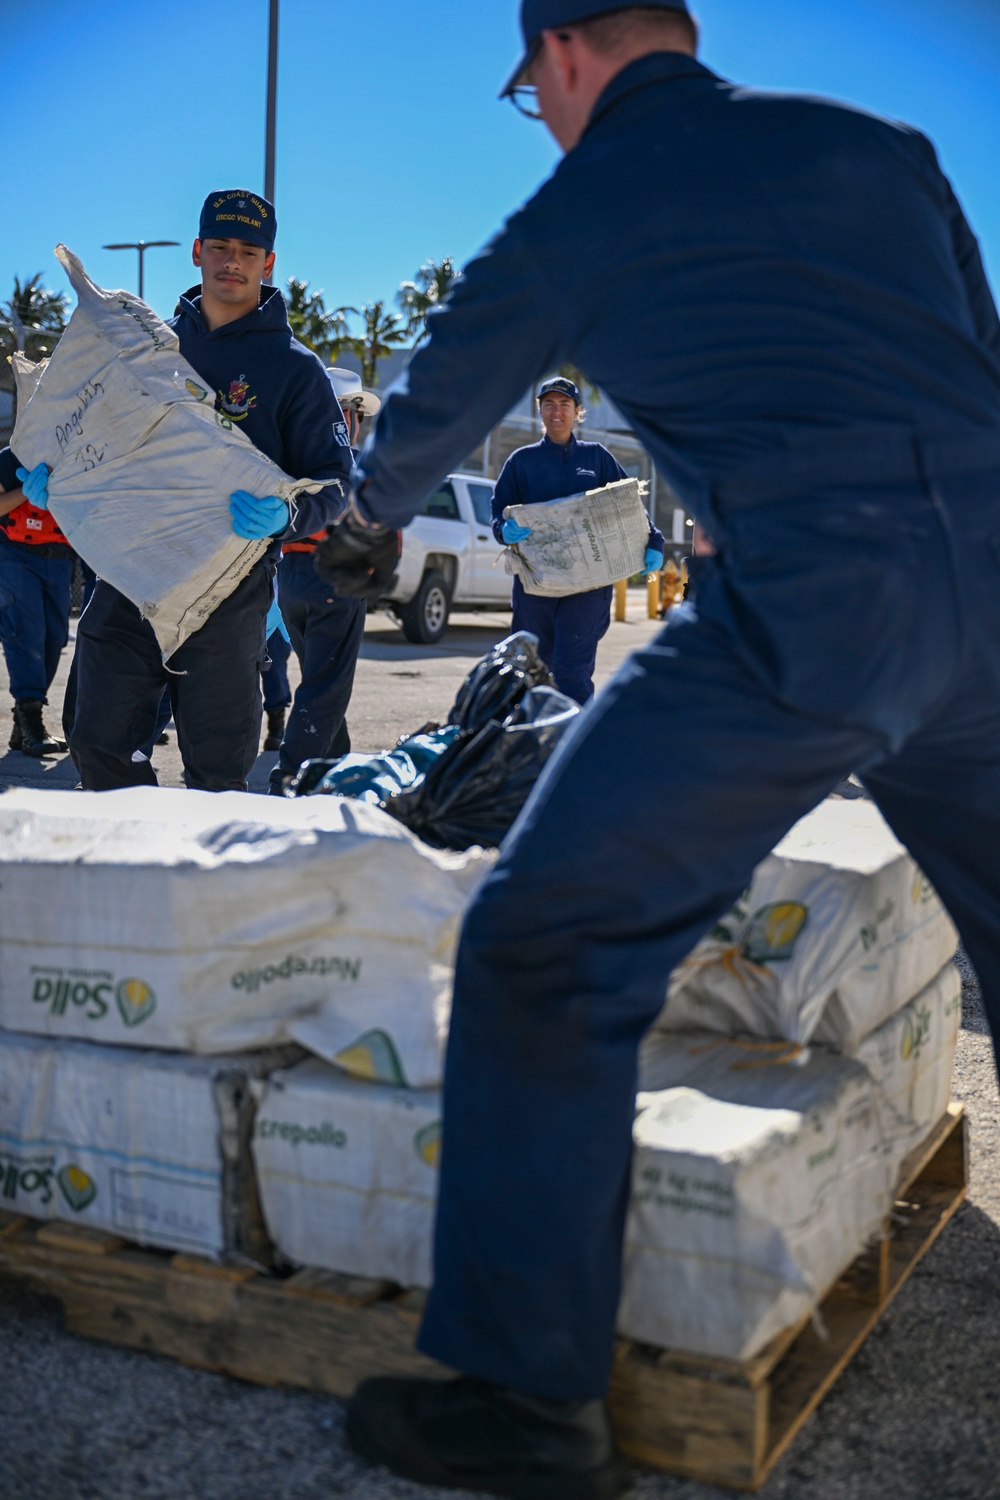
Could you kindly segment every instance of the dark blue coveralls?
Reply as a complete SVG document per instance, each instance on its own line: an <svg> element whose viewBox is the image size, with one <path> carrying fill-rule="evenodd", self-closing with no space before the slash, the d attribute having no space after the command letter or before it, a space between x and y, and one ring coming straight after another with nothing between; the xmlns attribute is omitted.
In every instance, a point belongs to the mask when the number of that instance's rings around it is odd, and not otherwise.
<svg viewBox="0 0 1000 1500"><path fill-rule="evenodd" d="M353 461L342 413L319 358L292 337L280 290L264 286L257 309L210 332L200 312L200 286L182 296L178 314L169 322L178 334L181 353L216 394L216 405L289 475L335 481L316 494L297 497L292 524L194 635L163 665L154 633L133 604L103 579L99 581L78 626L76 711L70 744L85 789L96 790L157 782L150 761L132 762L132 751L152 739L163 688L168 687L187 786L208 790L244 789L258 752L262 709L260 675L265 659L264 621L271 603L274 572L282 539L308 535L340 517L346 506L346 483Z"/></svg>
<svg viewBox="0 0 1000 1500"><path fill-rule="evenodd" d="M262 674L263 709L268 713L287 708L291 705L292 695L287 672L287 664L292 648L290 642L286 642L280 631L275 630L267 637L266 646L268 663Z"/></svg>
<svg viewBox="0 0 1000 1500"><path fill-rule="evenodd" d="M529 630L539 638L539 654L550 669L561 691L583 704L593 696L593 675L598 644L608 628L613 590L610 586L556 598L529 594L516 576L512 588L512 630ZM510 455L499 474L492 501L492 530L497 541L502 543L503 510L510 505L543 503L599 487L627 477L621 465L601 443L581 442L573 433L566 444L554 443L546 434L540 442L520 448ZM648 545L663 550L664 540L657 528L651 526Z"/></svg>
<svg viewBox="0 0 1000 1500"><path fill-rule="evenodd" d="M358 654L363 638L366 609L364 599L339 597L315 569L315 547L309 544L308 550L284 551L278 573L278 602L302 673L282 739L278 760L271 772L271 787L279 788L307 759L335 757L350 752L350 738L345 718L353 687Z"/></svg>
<svg viewBox="0 0 1000 1500"><path fill-rule="evenodd" d="M700 572L696 602L673 609L663 632L625 664L559 747L468 913L460 945L447 1065L435 1276L420 1346L451 1367L544 1395L584 1400L603 1393L609 1371L629 1181L637 1044L662 1005L669 972L745 886L756 862L847 773L856 770L950 908L978 974L995 1038L1000 1027L1000 327L975 240L929 142L914 130L832 102L734 87L683 55L660 53L633 62L607 85L578 144L458 282L361 455L361 507L390 526L403 525L433 486L543 372L571 360L607 392L720 550Z"/></svg>

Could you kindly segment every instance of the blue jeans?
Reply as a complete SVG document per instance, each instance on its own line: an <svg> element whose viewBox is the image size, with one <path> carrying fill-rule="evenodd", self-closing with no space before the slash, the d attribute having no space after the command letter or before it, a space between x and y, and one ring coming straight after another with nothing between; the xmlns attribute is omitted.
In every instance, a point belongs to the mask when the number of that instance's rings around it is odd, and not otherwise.
<svg viewBox="0 0 1000 1500"><path fill-rule="evenodd" d="M857 772L946 902L977 971L995 1038L1000 1020L1000 439L994 468L943 473L930 447L903 477L824 486L815 481L768 504L735 488L714 498L713 531L721 550L699 579L697 601L675 608L659 637L629 660L558 748L467 914L460 942L447 1064L434 1284L419 1339L422 1350L454 1368L547 1396L586 1400L604 1393L610 1367L630 1173L637 1048L663 1004L669 974L746 886L756 863L849 772Z"/></svg>
<svg viewBox="0 0 1000 1500"><path fill-rule="evenodd" d="M278 585L280 607L301 669L301 676L271 779L275 783L294 773L305 760L346 754L351 746L345 718L352 690L358 654L364 634L365 601L337 596L316 571L312 552L286 553L279 566Z"/></svg>
<svg viewBox="0 0 1000 1500"><path fill-rule="evenodd" d="M539 638L539 654L550 670L560 690L581 704L589 701L594 692L593 679L598 643L608 630L613 589L608 587L556 598L533 595L526 592L519 578L515 578L512 589L512 631L528 630Z"/></svg>
<svg viewBox="0 0 1000 1500"><path fill-rule="evenodd" d="M68 639L73 553L65 546L58 555L43 556L31 545L0 540L0 636L14 701L31 700L47 701L47 693L58 667L60 655Z"/></svg>

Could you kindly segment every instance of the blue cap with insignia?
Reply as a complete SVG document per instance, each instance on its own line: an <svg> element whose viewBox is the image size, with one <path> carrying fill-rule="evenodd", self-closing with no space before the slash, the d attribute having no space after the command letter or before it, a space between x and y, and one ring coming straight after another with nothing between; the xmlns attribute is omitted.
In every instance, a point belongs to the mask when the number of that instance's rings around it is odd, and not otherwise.
<svg viewBox="0 0 1000 1500"><path fill-rule="evenodd" d="M201 212L199 226L199 238L238 239L260 246L269 252L273 249L276 232L276 221L274 206L261 196L244 189L213 192L206 199Z"/></svg>
<svg viewBox="0 0 1000 1500"><path fill-rule="evenodd" d="M504 99L521 81L526 70L533 59L543 30L566 26L619 10L635 8L637 4L645 8L662 8L690 14L686 0L620 0L617 4L612 0L521 0L520 22L525 51L499 96Z"/></svg>
<svg viewBox="0 0 1000 1500"><path fill-rule="evenodd" d="M537 392L537 398L539 403L545 395L551 392L559 392L569 397L578 406L582 405L579 387L571 380L563 376L549 377L541 383Z"/></svg>

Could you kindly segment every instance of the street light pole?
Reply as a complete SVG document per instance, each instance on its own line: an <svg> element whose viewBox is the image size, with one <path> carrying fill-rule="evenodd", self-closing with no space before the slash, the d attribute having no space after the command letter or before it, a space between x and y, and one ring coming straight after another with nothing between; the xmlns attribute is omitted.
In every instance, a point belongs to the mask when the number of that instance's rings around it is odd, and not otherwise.
<svg viewBox="0 0 1000 1500"><path fill-rule="evenodd" d="M115 243L102 246L105 250L113 250L134 249L138 251L138 295L140 300L144 300L144 253L149 248L164 246L177 246L181 242L169 241L154 241L148 242L141 240L137 242Z"/></svg>
<svg viewBox="0 0 1000 1500"><path fill-rule="evenodd" d="M273 204L275 196L275 155L278 55L279 0L269 0L268 54L267 77L264 197Z"/></svg>

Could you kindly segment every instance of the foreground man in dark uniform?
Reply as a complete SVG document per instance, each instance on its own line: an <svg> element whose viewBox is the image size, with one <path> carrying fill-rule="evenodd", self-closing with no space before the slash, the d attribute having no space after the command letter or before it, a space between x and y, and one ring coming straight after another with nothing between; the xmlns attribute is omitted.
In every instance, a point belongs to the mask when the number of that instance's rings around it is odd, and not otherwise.
<svg viewBox="0 0 1000 1500"><path fill-rule="evenodd" d="M694 60L694 27L677 2L631 9L601 0L523 0L524 73L566 157L549 180L464 273L361 454L359 520L395 528L543 371L572 360L615 401L716 547L699 578L696 603L675 608L663 633L622 668L558 750L468 914L460 947L447 1069L435 1277L419 1345L464 1376L456 1381L368 1381L353 1397L348 1431L360 1451L413 1478L521 1497L612 1497L622 1486L602 1402L610 1365L629 1183L637 1046L663 1003L668 973L746 885L755 863L846 774L856 770L949 906L980 978L995 1035L1000 1010L1000 325L973 236L928 141L916 131L837 103L736 88Z"/></svg>

